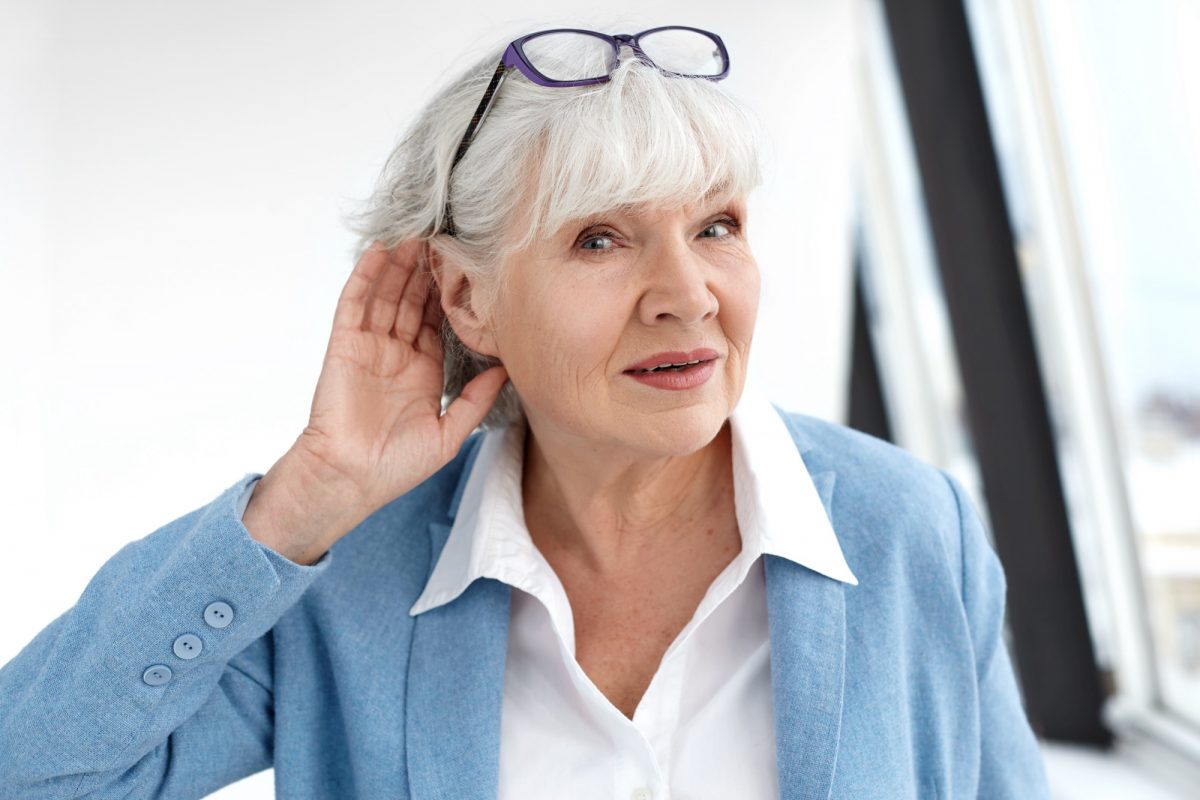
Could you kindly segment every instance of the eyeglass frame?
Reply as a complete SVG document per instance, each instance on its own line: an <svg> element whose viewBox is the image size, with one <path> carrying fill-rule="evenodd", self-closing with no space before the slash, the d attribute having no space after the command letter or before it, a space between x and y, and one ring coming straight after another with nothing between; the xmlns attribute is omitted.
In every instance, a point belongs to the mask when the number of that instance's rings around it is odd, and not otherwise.
<svg viewBox="0 0 1200 800"><path fill-rule="evenodd" d="M450 212L449 188L454 169L465 154L493 103L499 88L510 71L515 68L534 84L547 87L574 87L592 85L608 82L620 63L621 46L629 46L638 59L666 74L675 77L701 78L715 81L723 79L729 74L729 56L723 40L715 33L694 27L671 25L653 28L634 34L620 34L610 35L588 30L564 28L541 30L515 39L508 45L458 146L447 177L447 196L444 212L443 231L449 236L456 236ZM613 54L607 75L575 80L560 80L549 78L534 68L524 54L523 45L530 39L554 33L573 33L593 36L612 44ZM722 71L714 75L698 75L672 72L657 65L641 48L639 38L664 30L687 30L707 36L716 43L723 65Z"/></svg>

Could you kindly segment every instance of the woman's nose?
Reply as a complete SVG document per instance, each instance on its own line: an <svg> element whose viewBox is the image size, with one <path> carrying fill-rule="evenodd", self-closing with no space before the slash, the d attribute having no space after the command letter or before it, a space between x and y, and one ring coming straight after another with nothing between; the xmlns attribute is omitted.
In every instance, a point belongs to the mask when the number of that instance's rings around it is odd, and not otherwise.
<svg viewBox="0 0 1200 800"><path fill-rule="evenodd" d="M647 280L639 305L639 315L643 324L650 325L673 321L689 326L709 320L718 313L719 304L709 285L710 266L683 244L662 248L650 258L646 266Z"/></svg>

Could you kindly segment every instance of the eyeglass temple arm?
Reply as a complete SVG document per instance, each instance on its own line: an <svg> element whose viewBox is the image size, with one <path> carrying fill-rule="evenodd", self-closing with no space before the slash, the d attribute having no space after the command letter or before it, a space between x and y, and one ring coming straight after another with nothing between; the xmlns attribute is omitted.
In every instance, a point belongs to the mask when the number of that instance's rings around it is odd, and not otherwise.
<svg viewBox="0 0 1200 800"><path fill-rule="evenodd" d="M506 61L502 59L498 65L492 77L459 145L451 166L451 171L462 158L471 142L475 132L489 109L495 96L507 73Z"/></svg>
<svg viewBox="0 0 1200 800"><path fill-rule="evenodd" d="M502 58L498 65L472 118L461 140L451 164L448 175L452 175L454 169L464 155L473 139L474 134L490 107L495 96L507 73L506 59ZM456 230L452 218L448 194L444 209L443 230L450 236L456 236ZM447 194L449 190L449 177L447 183Z"/></svg>

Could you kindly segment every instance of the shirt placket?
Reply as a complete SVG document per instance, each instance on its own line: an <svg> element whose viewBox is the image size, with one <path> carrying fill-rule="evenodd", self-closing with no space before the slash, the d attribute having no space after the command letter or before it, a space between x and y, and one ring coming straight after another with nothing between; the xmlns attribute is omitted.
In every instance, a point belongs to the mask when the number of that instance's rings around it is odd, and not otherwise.
<svg viewBox="0 0 1200 800"><path fill-rule="evenodd" d="M679 729L681 703L688 658L691 651L690 642L685 642L683 646L668 654L660 665L636 710L631 724L640 732L652 752L660 773L661 785L655 789L655 798L662 800L669 797L671 780L670 771L675 732Z"/></svg>

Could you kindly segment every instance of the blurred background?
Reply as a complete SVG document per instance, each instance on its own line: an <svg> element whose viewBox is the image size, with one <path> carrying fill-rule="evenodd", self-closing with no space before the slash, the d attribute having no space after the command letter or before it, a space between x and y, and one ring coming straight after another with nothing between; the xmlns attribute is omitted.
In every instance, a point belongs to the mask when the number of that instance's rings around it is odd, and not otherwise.
<svg viewBox="0 0 1200 800"><path fill-rule="evenodd" d="M73 603L97 569L123 545L209 502L248 471L265 472L303 429L354 240L342 219L366 196L397 137L439 84L489 49L529 31L560 26L631 32L663 24L689 24L719 32L731 52L729 88L764 122L766 184L751 200L748 228L765 283L752 371L778 405L846 423L895 442L961 478L984 513L1009 581L1008 637L1031 721L1042 741L1055 798L1193 798L1200 783L1200 55L1200 2L1187 0L806 0L789 4L643 1L635 14L604 14L581 2L417 4L384 0L169 3L0 2L0 425L4 557L0 565L0 664ZM226 788L219 798L271 797L269 771Z"/></svg>

